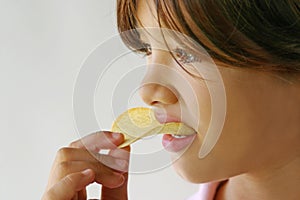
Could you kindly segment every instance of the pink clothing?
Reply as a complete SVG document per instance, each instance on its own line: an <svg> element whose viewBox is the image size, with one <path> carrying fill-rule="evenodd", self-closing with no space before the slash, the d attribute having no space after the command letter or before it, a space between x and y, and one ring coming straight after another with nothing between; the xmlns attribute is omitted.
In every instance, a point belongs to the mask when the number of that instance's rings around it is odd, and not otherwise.
<svg viewBox="0 0 300 200"><path fill-rule="evenodd" d="M221 182L212 182L200 184L199 191L192 196L187 199L188 200L214 200L215 197L217 192L218 187L223 181Z"/></svg>

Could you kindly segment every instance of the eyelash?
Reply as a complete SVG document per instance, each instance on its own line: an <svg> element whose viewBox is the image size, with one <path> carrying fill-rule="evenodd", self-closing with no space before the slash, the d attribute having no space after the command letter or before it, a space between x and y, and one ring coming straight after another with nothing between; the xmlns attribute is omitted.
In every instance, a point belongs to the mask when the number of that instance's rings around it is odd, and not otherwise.
<svg viewBox="0 0 300 200"><path fill-rule="evenodd" d="M201 62L201 59L198 57L190 53L189 53L182 49L177 47L176 49L172 51L173 55L178 59L178 61L184 64L190 64L196 62ZM141 52L145 54L145 56L150 56L152 54L152 50L151 45L147 43L143 43L143 48L139 49L139 52Z"/></svg>

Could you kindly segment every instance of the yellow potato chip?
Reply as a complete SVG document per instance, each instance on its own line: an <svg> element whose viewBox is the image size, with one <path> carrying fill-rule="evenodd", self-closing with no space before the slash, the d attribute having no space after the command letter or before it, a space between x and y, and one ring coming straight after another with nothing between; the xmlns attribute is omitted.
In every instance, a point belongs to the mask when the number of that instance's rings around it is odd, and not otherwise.
<svg viewBox="0 0 300 200"><path fill-rule="evenodd" d="M137 108L132 108L121 114L115 121L112 126L112 132L116 132L123 133L125 137L125 142L118 147L123 148L140 139L149 136L159 134L167 134L186 135L190 135L195 133L194 129L191 128L182 123L173 122L162 124L159 123L156 119L153 112L150 108L139 107Z"/></svg>

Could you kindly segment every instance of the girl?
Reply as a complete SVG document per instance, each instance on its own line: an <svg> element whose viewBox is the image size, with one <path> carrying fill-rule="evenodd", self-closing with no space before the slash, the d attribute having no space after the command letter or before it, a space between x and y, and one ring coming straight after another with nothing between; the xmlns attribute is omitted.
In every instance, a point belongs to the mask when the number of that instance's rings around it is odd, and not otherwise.
<svg viewBox="0 0 300 200"><path fill-rule="evenodd" d="M177 159L173 164L179 175L192 183L201 183L199 192L189 199L202 200L300 200L300 63L300 2L296 0L229 0L223 1L201 0L118 0L118 26L120 32L132 30L131 34L122 35L122 39L131 49L146 53L148 68L140 93L144 101L155 108L158 120L162 122L180 120L194 128L198 134L184 138L177 138L167 134L163 138L163 143L173 157ZM127 179L128 153L115 147L123 142L123 136L116 133L98 132L74 142L70 146L59 151L51 173L47 190L43 199L86 199L85 186L95 181L102 184L102 199L127 199ZM160 29L165 28L180 32L190 37L204 48L216 64L221 75L226 93L226 115L221 135L211 151L203 157L199 157L199 150L203 143L203 137L209 126L212 107L208 86L201 75L193 73L193 64L200 63L203 68L207 67L205 61L192 43L184 42L184 48L172 47L165 38L154 34L147 35L140 32L138 28L145 29L149 27ZM175 75L169 74L165 85L158 84L164 76L158 76L164 72L160 65L165 66L181 76L196 93L192 95L184 90ZM92 145L98 150L104 148L112 148L109 156L101 156L101 161L107 165L101 165L87 152ZM155 47L155 42L162 39L169 52ZM177 147L182 144L187 148L183 153ZM193 113L199 111L200 123ZM184 140L190 140L189 145L185 144ZM192 99L197 99L196 104ZM180 157L176 156L180 152Z"/></svg>

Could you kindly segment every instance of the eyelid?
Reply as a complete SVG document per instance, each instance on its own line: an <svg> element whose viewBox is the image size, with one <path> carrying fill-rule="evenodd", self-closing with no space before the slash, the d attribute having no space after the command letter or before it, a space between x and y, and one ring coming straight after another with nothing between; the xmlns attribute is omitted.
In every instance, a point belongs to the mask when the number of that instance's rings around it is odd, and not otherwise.
<svg viewBox="0 0 300 200"><path fill-rule="evenodd" d="M170 52L178 62L182 63L183 65L180 64L183 69L188 73L194 76L198 77L199 75L198 71L194 68L191 64L195 62L202 62L202 61L198 56L194 56L194 54L186 52L186 51L181 48L177 47L175 49ZM138 49L137 48L135 52L139 53L143 53L145 55L142 57L146 57L151 55L152 53L152 48L150 44L142 41L143 48ZM179 55L175 55L179 53L184 55L185 56ZM191 67L188 67L189 66Z"/></svg>
<svg viewBox="0 0 300 200"><path fill-rule="evenodd" d="M201 59L193 54L187 51L182 48L176 47L175 49L170 52L175 56L175 58L180 62L184 64L188 64L196 62L201 62ZM141 52L146 54L143 56L148 56L152 54L152 48L150 44L141 40L142 48L136 50L137 52Z"/></svg>

